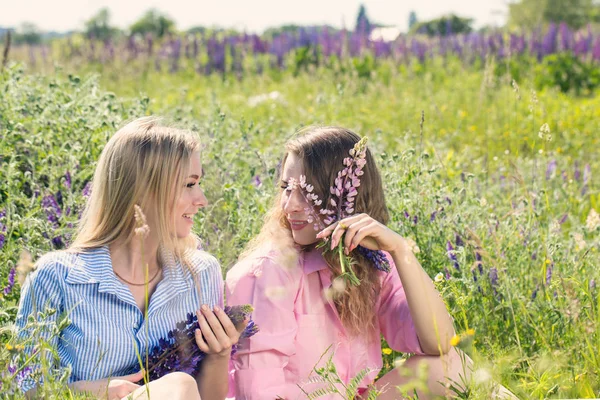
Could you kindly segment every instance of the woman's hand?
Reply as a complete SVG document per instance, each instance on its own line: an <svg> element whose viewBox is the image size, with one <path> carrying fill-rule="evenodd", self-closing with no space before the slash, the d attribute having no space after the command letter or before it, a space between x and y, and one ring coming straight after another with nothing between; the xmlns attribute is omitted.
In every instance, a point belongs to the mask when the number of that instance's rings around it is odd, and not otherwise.
<svg viewBox="0 0 600 400"><path fill-rule="evenodd" d="M317 234L317 238L326 238L331 236L331 249L336 248L345 232L344 241L345 254L347 255L359 245L372 250L382 250L391 253L395 252L403 246L405 241L401 236L386 226L382 224L368 215L363 213L346 218L331 225Z"/></svg>
<svg viewBox="0 0 600 400"><path fill-rule="evenodd" d="M75 382L70 386L77 391L85 392L89 392L100 399L105 400L119 400L127 396L140 387L141 386L135 383L143 379L144 371L142 370L136 373L124 376L116 377L108 379L103 379L92 381L81 381Z"/></svg>
<svg viewBox="0 0 600 400"><path fill-rule="evenodd" d="M196 342L200 350L210 356L229 357L233 345L237 344L240 336L246 326L247 321L240 326L236 327L224 311L218 306L214 306L214 312L209 309L205 304L197 312L198 322L200 329L195 330L195 336Z"/></svg>

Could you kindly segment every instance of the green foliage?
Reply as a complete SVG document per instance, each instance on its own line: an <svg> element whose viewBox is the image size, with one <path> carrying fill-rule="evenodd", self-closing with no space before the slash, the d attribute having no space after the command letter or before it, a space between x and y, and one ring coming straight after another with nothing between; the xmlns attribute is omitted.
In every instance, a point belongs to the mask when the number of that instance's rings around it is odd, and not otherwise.
<svg viewBox="0 0 600 400"><path fill-rule="evenodd" d="M13 40L15 45L23 44L32 45L36 45L42 43L42 35L37 26L31 23L23 23L14 35Z"/></svg>
<svg viewBox="0 0 600 400"><path fill-rule="evenodd" d="M452 14L435 19L414 24L410 30L411 33L416 33L425 34L429 36L446 36L455 34L468 33L472 32L473 19L461 17Z"/></svg>
<svg viewBox="0 0 600 400"><path fill-rule="evenodd" d="M584 94L591 94L600 84L600 70L597 65L591 62L582 60L572 53L562 53L551 55L545 58L542 62L536 69L535 83L538 88L550 87L554 86L559 88L564 93L572 91L577 95Z"/></svg>
<svg viewBox="0 0 600 400"><path fill-rule="evenodd" d="M509 3L509 11L508 24L509 28L518 29L529 29L533 26L539 26L545 23L555 22L553 23L566 22L572 29L578 29L589 23L600 22L600 3L593 0L522 0Z"/></svg>
<svg viewBox="0 0 600 400"><path fill-rule="evenodd" d="M116 36L120 32L117 28L110 26L110 12L108 8L103 8L96 13L92 18L85 22L85 35L89 38L105 41L110 39Z"/></svg>
<svg viewBox="0 0 600 400"><path fill-rule="evenodd" d="M173 20L169 18L164 14L155 9L152 9L147 11L144 15L129 28L132 35L145 35L149 33L154 35L156 37L161 38L169 33L174 31L175 27L175 24Z"/></svg>
<svg viewBox="0 0 600 400"><path fill-rule="evenodd" d="M597 152L600 126L600 97L577 97L549 85L536 93L529 68L522 69L518 84L510 85L514 76L495 70L492 62L485 69L467 68L452 60L433 59L427 62L399 66L385 61L366 68L370 73L357 80L358 69L322 64L295 75L287 71L239 79L229 76L202 76L185 72L170 74L150 70L143 75L139 64L129 64L105 69L100 77L88 74L95 66L83 65L77 74L57 70L45 75L26 74L19 65L9 65L0 76L0 210L6 210L6 241L0 252L0 286L7 285L9 269L17 265L22 251L29 250L34 258L57 247L51 240L59 235L67 244L84 201L82 191L108 138L125 120L147 114L164 115L178 124L198 131L203 143L203 186L210 203L196 217L195 229L204 242L205 248L221 262L224 272L236 261L246 242L257 233L278 189L277 173L284 142L301 126L311 124L343 125L369 137L369 144L382 175L393 229L416 242L416 256L443 295L461 337L470 329L474 330L469 347L464 348L476 362L478 376L488 374L523 398L579 398L600 396L599 323L598 268L600 264L600 229L595 227L592 210L600 211ZM14 320L19 294L18 283L11 294L0 299L0 326L9 326ZM61 215L56 227L48 221L41 199L62 193ZM67 398L58 376L48 388L48 397ZM23 352L0 348L2 366ZM398 353L384 354L384 373L392 369ZM447 241L453 244L459 268L448 258ZM472 398L487 399L489 393L474 386ZM13 334L3 330L2 344L12 343ZM426 113L423 132L418 128L422 109ZM66 171L72 175L71 188L66 187ZM551 134L538 135L546 122ZM7 383L13 376L5 373L0 379ZM457 245L457 234L464 244Z"/></svg>

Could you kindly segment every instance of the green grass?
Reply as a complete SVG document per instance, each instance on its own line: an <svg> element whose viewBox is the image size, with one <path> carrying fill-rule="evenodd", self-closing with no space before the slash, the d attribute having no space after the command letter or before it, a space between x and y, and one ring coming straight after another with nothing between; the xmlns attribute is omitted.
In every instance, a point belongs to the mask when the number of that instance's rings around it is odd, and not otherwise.
<svg viewBox="0 0 600 400"><path fill-rule="evenodd" d="M420 250L417 256L430 276L450 274L437 282L463 339L460 345L492 376L523 398L600 397L600 350L598 290L589 283L599 279L599 228L585 225L592 208L600 212L598 141L600 126L600 96L576 97L554 89L532 92L533 75L523 77L516 92L509 76L497 76L493 64L483 68L463 68L452 62L433 61L430 65L401 68L382 63L369 80L339 69L317 69L303 73L272 72L239 80L228 76L205 77L192 73L137 72L136 68L106 69L99 75L91 75L92 67L82 69L78 78L61 71L39 75L22 72L19 66L10 66L0 78L0 210L6 210L6 242L0 254L0 285L6 285L8 274L25 248L36 258L53 248L51 239L60 235L67 242L83 202L82 191L106 140L124 120L147 114L157 114L198 131L205 146L203 161L206 174L204 185L210 204L197 219L196 228L208 250L221 261L224 271L233 264L247 240L256 234L277 187L276 172L284 141L299 127L310 124L344 125L368 137L384 177L392 228L415 241ZM3 385L12 385L7 363L15 356L22 365L25 359L10 330L19 296L18 286L0 301L3 346L0 355ZM61 215L57 227L49 223L41 202L43 195L62 193ZM250 105L249 98L277 91L276 99ZM446 251L448 240L456 250L459 268L455 268ZM551 140L538 137L542 125L549 124ZM387 369L392 367L396 353L383 355ZM72 174L72 188L65 187L65 172ZM489 276L495 268L499 279L493 285ZM57 392L61 386L59 380L47 390ZM475 251L482 256L480 274ZM253 182L257 175L263 183L258 188ZM421 111L426 118L420 130ZM557 167L546 171L553 160ZM592 175L583 172L588 164ZM457 246L457 234L464 244Z"/></svg>

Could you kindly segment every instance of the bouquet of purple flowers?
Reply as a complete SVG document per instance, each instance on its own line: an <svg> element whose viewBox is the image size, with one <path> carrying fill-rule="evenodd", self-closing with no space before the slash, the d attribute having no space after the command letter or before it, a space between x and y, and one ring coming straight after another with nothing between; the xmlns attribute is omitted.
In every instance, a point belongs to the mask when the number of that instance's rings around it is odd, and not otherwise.
<svg viewBox="0 0 600 400"><path fill-rule="evenodd" d="M167 338L159 338L159 346L154 347L147 356L146 372L150 382L173 372L184 372L194 376L199 372L201 362L207 355L199 349L196 343L194 333L199 326L195 313L187 313L187 319L176 324L176 328L168 332ZM238 326L246 320L250 320L241 335L240 339L252 336L258 332L259 328L251 319L252 305L241 305L239 306L227 306L223 309L234 325ZM232 354L237 350L237 345L233 345Z"/></svg>
<svg viewBox="0 0 600 400"><path fill-rule="evenodd" d="M330 198L323 208L318 209L324 202L313 192L314 187L306 182L306 177L302 174L298 180L290 179L288 183L288 189L292 190L299 189L309 206L304 210L308 216L308 222L313 224L313 228L318 231L325 229L325 225L330 225L354 214L355 208L355 199L358 194L358 188L360 184L360 177L364 174L363 169L366 164L367 137L363 137L349 152L350 157L343 158L344 168L338 172L333 186L330 187ZM360 281L355 274L351 266L356 263L351 256L345 254L343 250L343 241L341 240L335 250L339 257L342 273L341 277L354 285L359 285ZM390 264L383 252L368 249L360 245L354 250L370 261L378 271L390 272ZM318 247L325 247L330 238L328 238Z"/></svg>

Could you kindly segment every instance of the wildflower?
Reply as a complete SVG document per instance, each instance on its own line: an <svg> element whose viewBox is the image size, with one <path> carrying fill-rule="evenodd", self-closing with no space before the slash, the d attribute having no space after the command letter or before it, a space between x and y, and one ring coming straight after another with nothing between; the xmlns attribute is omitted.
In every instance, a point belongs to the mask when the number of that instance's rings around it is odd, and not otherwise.
<svg viewBox="0 0 600 400"><path fill-rule="evenodd" d="M491 282L492 286L496 286L498 283L498 272L496 268L495 267L491 267L489 272L490 284Z"/></svg>
<svg viewBox="0 0 600 400"><path fill-rule="evenodd" d="M83 197L88 198L91 194L91 182L87 182L82 191L82 193Z"/></svg>
<svg viewBox="0 0 600 400"><path fill-rule="evenodd" d="M66 171L65 175L65 179L64 184L66 188L70 190L71 188L71 176L69 172L70 171Z"/></svg>
<svg viewBox="0 0 600 400"><path fill-rule="evenodd" d="M595 289L596 288L596 284L595 279L591 279L589 283L589 288L591 291Z"/></svg>
<svg viewBox="0 0 600 400"><path fill-rule="evenodd" d="M473 328L469 328L468 330L467 328L466 334L469 336L474 336L475 334L475 330Z"/></svg>
<svg viewBox="0 0 600 400"><path fill-rule="evenodd" d="M554 263L552 263L547 267L546 272L546 285L550 285L552 276Z"/></svg>
<svg viewBox="0 0 600 400"><path fill-rule="evenodd" d="M392 349L390 348L383 348L382 351L383 354L387 355L391 355L392 353Z"/></svg>
<svg viewBox="0 0 600 400"><path fill-rule="evenodd" d="M259 175L255 175L253 179L252 178L252 182L256 188L258 188L262 186L262 182Z"/></svg>
<svg viewBox="0 0 600 400"><path fill-rule="evenodd" d="M542 139L547 141L551 141L552 139L552 135L551 137L549 125L546 123L544 123L540 128L538 133L538 137Z"/></svg>
<svg viewBox="0 0 600 400"><path fill-rule="evenodd" d="M11 293L15 283L16 268L12 267L9 272L7 286L5 286L1 293L5 296L10 294Z"/></svg>
<svg viewBox="0 0 600 400"><path fill-rule="evenodd" d="M546 180L550 180L556 171L557 167L557 162L556 160L552 160L548 163L546 171Z"/></svg>
<svg viewBox="0 0 600 400"><path fill-rule="evenodd" d="M586 220L586 228L591 232L596 230L600 225L600 216L593 207L589 213Z"/></svg>
<svg viewBox="0 0 600 400"><path fill-rule="evenodd" d="M511 83L513 90L516 94L517 101L518 100L522 99L521 98L520 94L520 90L519 86L515 80L513 79Z"/></svg>
<svg viewBox="0 0 600 400"><path fill-rule="evenodd" d="M458 335L454 335L451 339L450 341L450 345L454 347L455 347L459 344L461 340L459 336Z"/></svg>
<svg viewBox="0 0 600 400"><path fill-rule="evenodd" d="M532 293L531 298L533 301L537 296L537 295L539 288L539 284L537 284L535 289L534 289Z"/></svg>
<svg viewBox="0 0 600 400"><path fill-rule="evenodd" d="M58 203L57 199L51 194L45 196L42 200L42 207L46 213L48 222L49 220L56 228L58 225L58 219L62 216L62 212Z"/></svg>
<svg viewBox="0 0 600 400"><path fill-rule="evenodd" d="M147 220L140 206L136 204L134 207L134 216L136 223L136 227L134 231L136 235L142 238L146 238L149 235L150 229L147 223Z"/></svg>
<svg viewBox="0 0 600 400"><path fill-rule="evenodd" d="M583 238L583 235L580 233L574 233L573 236L575 243L578 249L582 249L586 248L587 244Z"/></svg>
<svg viewBox="0 0 600 400"><path fill-rule="evenodd" d="M434 279L435 282L442 282L444 279L444 274L441 272L437 273Z"/></svg>
<svg viewBox="0 0 600 400"><path fill-rule="evenodd" d="M460 270L460 266L458 262L454 248L449 240L448 239L446 248L447 250L447 255L449 259L453 262L454 267L458 270Z"/></svg>
<svg viewBox="0 0 600 400"><path fill-rule="evenodd" d="M168 332L167 337L159 339L159 345L154 347L148 355L148 365L146 370L150 381L155 380L169 373L176 371L184 372L194 376L199 372L201 361L205 358L206 354L199 349L195 342L195 337L194 332L199 328L197 317L194 313L188 313L186 320L180 322L176 324L176 328ZM258 332L259 328L251 319L251 314L254 308L250 305L241 305L239 306L225 306L224 311L229 317L234 325L238 326L245 321L250 320L239 338L248 338ZM237 344L232 347L232 355L237 349Z"/></svg>

